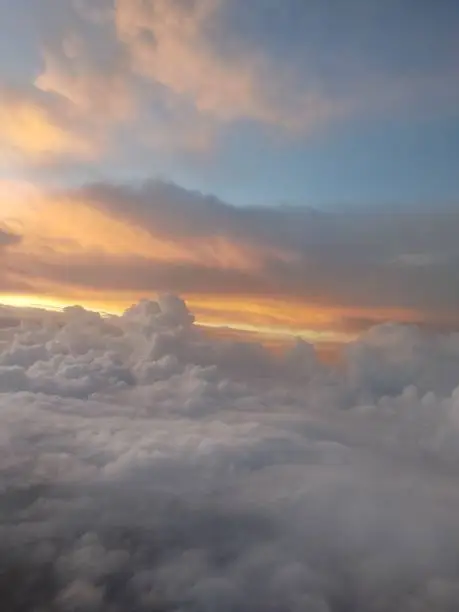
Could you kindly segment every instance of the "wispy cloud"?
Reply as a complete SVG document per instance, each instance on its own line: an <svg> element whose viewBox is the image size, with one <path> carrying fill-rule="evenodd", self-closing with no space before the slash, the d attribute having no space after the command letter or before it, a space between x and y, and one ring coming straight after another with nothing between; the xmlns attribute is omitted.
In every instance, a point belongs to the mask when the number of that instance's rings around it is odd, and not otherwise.
<svg viewBox="0 0 459 612"><path fill-rule="evenodd" d="M97 149L94 138L85 133L85 129L59 101L46 98L29 89L0 88L0 146L3 154L13 159L25 159L33 163L48 160L71 158L82 159L94 159Z"/></svg>

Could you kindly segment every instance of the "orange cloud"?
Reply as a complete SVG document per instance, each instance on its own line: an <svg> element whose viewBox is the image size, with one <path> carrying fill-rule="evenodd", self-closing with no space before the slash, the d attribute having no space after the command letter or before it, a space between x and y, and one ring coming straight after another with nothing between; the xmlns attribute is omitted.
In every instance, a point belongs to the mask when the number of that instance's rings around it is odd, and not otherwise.
<svg viewBox="0 0 459 612"><path fill-rule="evenodd" d="M128 220L111 215L106 211L98 208L89 200L84 200L84 195L59 193L50 195L30 190L27 201L13 218L22 229L24 238L16 256L41 257L49 263L62 262L62 258L80 258L80 262L91 262L93 258L101 257L101 261L128 261L137 262L191 264L227 269L244 270L256 269L263 255L259 248L252 247L248 244L234 242L224 235L207 236L205 241L189 236L179 240L160 228L143 227L140 220ZM275 251L267 246L265 252Z"/></svg>
<svg viewBox="0 0 459 612"><path fill-rule="evenodd" d="M33 302L54 307L77 302L105 311L119 312L143 296L168 291L186 296L199 321L211 326L229 326L247 332L259 331L277 337L299 334L317 341L344 340L375 323L391 320L457 327L459 323L451 281L455 274L456 222L454 216L429 215L423 220L417 212L415 233L410 217L340 216L272 208L240 209L170 184L154 182L138 189L101 185L59 192L44 192L28 185L0 184L0 221L22 240L3 240L3 271L0 277L0 292L9 303ZM423 267L408 265L400 254L414 250L418 253L434 253Z"/></svg>
<svg viewBox="0 0 459 612"><path fill-rule="evenodd" d="M269 36L252 38L242 31L240 38L230 15L234 5L236 18L255 23L260 31L265 24L263 3L242 2L233 4L230 0L118 0L114 2L80 0L76 2L61 2L50 20L44 8L42 17L35 16L38 45L36 53L41 55L42 71L32 77L28 92L0 93L0 147L9 160L21 156L34 162L62 157L88 159L113 151L122 155L148 146L163 151L183 149L202 154L210 149L218 134L233 120L252 120L280 128L278 133L304 137L310 132L331 122L364 112L381 113L388 109L405 108L414 100L428 109L435 101L454 106L458 94L450 88L451 74L391 75L364 69L360 56L351 61L335 56L333 43L330 52L332 61L329 67L327 45L316 49L314 43L298 40L298 30L292 51L298 49L298 54L286 56L269 43ZM268 13L288 14L290 8L281 3L268 7ZM284 29L288 21L280 26L281 40L290 33ZM275 25L268 16L267 30ZM116 148L121 141L124 149Z"/></svg>
<svg viewBox="0 0 459 612"><path fill-rule="evenodd" d="M192 3L171 2L167 0L119 0L116 6L115 20L118 38L125 46L130 56L132 69L147 79L160 84L178 96L189 99L200 113L207 113L218 119L225 120L248 118L279 125L289 129L308 129L331 118L348 112L355 103L345 100L334 100L322 94L318 88L298 88L298 82L289 82L286 77L289 69L279 70L261 50L247 49L231 56L222 54L207 40L207 36L224 5L224 0L198 0Z"/></svg>
<svg viewBox="0 0 459 612"><path fill-rule="evenodd" d="M278 126L291 132L305 132L329 120L350 113L355 107L355 100L334 99L316 85L306 82L300 86L288 67L278 65L265 49L253 47L234 48L231 53L222 53L209 36L225 9L226 0L197 0L189 3L164 0L117 0L113 11L97 10L88 3L65 9L61 29L57 25L51 41L44 39L41 51L44 69L34 80L34 86L38 92L58 97L71 111L90 136L100 132L99 137L109 139L120 125L129 125L137 142L166 150L180 148L204 151L209 148L221 123L242 119L251 119Z"/></svg>
<svg viewBox="0 0 459 612"><path fill-rule="evenodd" d="M229 62L220 57L205 44L204 35L206 26L220 8L221 0L202 0L188 5L160 0L153 3L134 0L121 0L117 3L116 24L118 36L130 52L133 68L144 76L161 84L181 96L190 96L200 111L209 112L224 119L245 116L268 119L270 113L259 92L256 76L257 64L262 60L246 56L243 62Z"/></svg>
<svg viewBox="0 0 459 612"><path fill-rule="evenodd" d="M52 109L47 107L45 103L20 92L11 90L7 91L3 90L0 94L0 147L5 155L11 155L20 154L33 161L39 161L50 156L69 156L81 158L92 158L95 153L94 143L79 132L67 125Z"/></svg>
<svg viewBox="0 0 459 612"><path fill-rule="evenodd" d="M300 336L314 343L337 343L347 342L372 325L391 320L407 323L424 323L417 310L397 309L343 308L338 305L311 305L303 301L294 302L290 297L266 298L254 295L226 296L214 296L210 292L202 295L182 294L199 324L203 325L221 335L226 335L225 329L248 336L259 336L269 340L271 344L283 344L294 336ZM154 293L119 290L101 290L66 283L64 278L57 282L41 278L34 278L31 282L32 288L28 294L0 293L0 302L19 307L31 305L45 308L58 309L78 303L88 308L118 315L146 294L154 297ZM459 323L456 319L449 322L450 326L457 329ZM448 328L448 321L443 321L444 327Z"/></svg>

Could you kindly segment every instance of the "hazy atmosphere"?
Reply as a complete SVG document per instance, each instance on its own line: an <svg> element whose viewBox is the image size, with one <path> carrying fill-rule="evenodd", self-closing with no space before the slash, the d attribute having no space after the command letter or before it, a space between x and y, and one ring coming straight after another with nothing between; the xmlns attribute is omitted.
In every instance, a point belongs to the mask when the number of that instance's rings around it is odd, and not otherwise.
<svg viewBox="0 0 459 612"><path fill-rule="evenodd" d="M459 606L459 5L447 0L0 0L0 601L6 612L457 612Z"/></svg>

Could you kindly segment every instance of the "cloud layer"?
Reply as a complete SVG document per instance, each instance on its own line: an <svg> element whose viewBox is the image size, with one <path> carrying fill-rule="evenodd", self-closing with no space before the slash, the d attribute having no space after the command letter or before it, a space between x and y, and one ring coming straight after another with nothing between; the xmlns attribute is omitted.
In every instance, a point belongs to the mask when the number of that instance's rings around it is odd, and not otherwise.
<svg viewBox="0 0 459 612"><path fill-rule="evenodd" d="M49 295L59 302L82 300L110 310L121 308L149 292L164 291L186 294L194 305L201 320L269 327L354 333L374 323L395 320L453 329L458 325L458 269L459 253L456 239L459 215L453 208L396 211L382 210L326 213L304 208L274 207L238 208L210 196L186 190L176 185L156 180L137 187L103 183L57 191L36 191L19 196L7 219L17 224L23 235L21 243L7 247L16 280L29 288L25 293L36 296ZM10 190L5 190L5 201L11 202Z"/></svg>
<svg viewBox="0 0 459 612"><path fill-rule="evenodd" d="M457 336L432 335L409 326L378 326L350 345L343 370L328 369L317 361L312 347L301 342L290 355L275 357L256 346L210 341L195 325L186 305L178 297L163 295L155 302L144 300L119 317L105 319L78 306L45 318L39 311L15 326L5 323L0 332L0 463L1 597L11 611L43 609L109 611L146 610L287 610L397 612L451 611L459 604L457 563L457 472L459 345Z"/></svg>

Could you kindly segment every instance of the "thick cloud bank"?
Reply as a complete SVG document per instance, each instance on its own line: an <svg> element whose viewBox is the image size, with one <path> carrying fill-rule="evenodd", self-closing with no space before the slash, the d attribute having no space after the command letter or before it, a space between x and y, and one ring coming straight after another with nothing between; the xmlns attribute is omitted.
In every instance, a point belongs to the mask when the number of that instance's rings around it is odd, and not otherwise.
<svg viewBox="0 0 459 612"><path fill-rule="evenodd" d="M57 189L25 189L22 185L5 186L3 199L0 186L0 217L21 229L21 238L0 234L0 294L44 299L51 303L84 302L117 312L141 295L159 292L187 295L201 321L302 330L306 332L343 334L349 340L355 333L387 320L418 324L440 330L459 330L459 206L390 209L380 206L364 209L320 211L303 207L271 206L240 207L159 179L126 185L107 182Z"/></svg>
<svg viewBox="0 0 459 612"><path fill-rule="evenodd" d="M459 607L459 498L457 485L459 445L459 335L432 335L413 327L388 324L375 327L347 347L342 364L334 370L318 362L313 348L300 340L288 355L275 358L258 346L208 340L181 299L165 295L156 302L142 301L118 318L104 319L77 306L53 317L15 321L5 316L0 331L0 598L6 611L202 612L452 612Z"/></svg>

